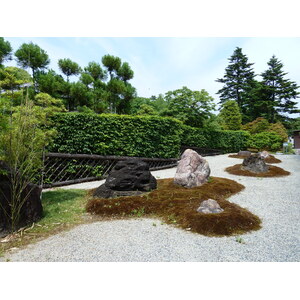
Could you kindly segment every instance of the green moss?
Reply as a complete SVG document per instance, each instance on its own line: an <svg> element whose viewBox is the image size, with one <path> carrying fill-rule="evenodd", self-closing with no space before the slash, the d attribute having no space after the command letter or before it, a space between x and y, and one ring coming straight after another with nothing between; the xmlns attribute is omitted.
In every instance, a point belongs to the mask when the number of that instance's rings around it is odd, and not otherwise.
<svg viewBox="0 0 300 300"><path fill-rule="evenodd" d="M164 179L158 180L158 188L150 193L138 196L122 197L112 199L92 198L92 190L90 194L90 199L87 204L86 208L89 213L105 216L121 217L125 215L132 215L132 211L139 211L143 208L143 215L159 216L163 222L176 225L184 229L189 228L189 230L208 236L220 236L244 233L251 230L256 230L260 228L260 219L245 209L237 205L226 200L230 196L239 192L244 189L244 186L232 180L223 178L213 177L211 181L199 187L188 189L174 184L172 179ZM202 201L210 198L215 199L224 210L222 213L214 214L204 214L196 211ZM112 204L116 202L121 204L117 206Z"/></svg>

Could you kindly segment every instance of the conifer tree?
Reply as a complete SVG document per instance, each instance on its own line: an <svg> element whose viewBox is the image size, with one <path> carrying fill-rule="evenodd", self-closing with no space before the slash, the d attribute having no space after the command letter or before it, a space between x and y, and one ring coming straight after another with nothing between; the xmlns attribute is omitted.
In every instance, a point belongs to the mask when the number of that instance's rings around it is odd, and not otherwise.
<svg viewBox="0 0 300 300"><path fill-rule="evenodd" d="M224 103L219 115L220 119L221 119L222 127L226 130L241 130L242 116L236 101L232 100L229 100Z"/></svg>
<svg viewBox="0 0 300 300"><path fill-rule="evenodd" d="M295 101L299 94L296 90L300 87L296 83L290 80L285 78L286 73L282 70L284 65L273 55L268 63L269 68L264 72L261 75L263 79L262 82L265 91L264 100L268 102L271 109L267 117L269 121L273 123L278 119L282 118L281 113L290 113L290 114L299 112L296 106L297 102Z"/></svg>
<svg viewBox="0 0 300 300"><path fill-rule="evenodd" d="M217 94L220 94L220 103L223 103L229 100L235 100L237 103L243 115L243 118L245 118L247 112L247 108L250 98L250 92L253 87L255 81L254 78L256 76L252 68L253 63L248 63L248 59L246 55L243 54L241 48L237 47L232 55L229 59L229 65L225 70L225 74L223 78L215 80L218 82L224 84L223 88L218 91Z"/></svg>

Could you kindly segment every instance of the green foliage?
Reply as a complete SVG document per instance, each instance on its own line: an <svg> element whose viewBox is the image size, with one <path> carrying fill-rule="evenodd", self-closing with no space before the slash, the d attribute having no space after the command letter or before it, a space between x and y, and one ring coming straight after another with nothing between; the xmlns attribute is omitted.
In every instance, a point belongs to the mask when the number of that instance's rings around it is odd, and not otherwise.
<svg viewBox="0 0 300 300"><path fill-rule="evenodd" d="M286 142L288 140L288 136L286 128L285 128L281 122L276 122L278 123L270 124L270 125L268 129L269 132L273 132L277 134L281 137L281 141L284 142Z"/></svg>
<svg viewBox="0 0 300 300"><path fill-rule="evenodd" d="M100 115L77 113L70 113L66 114L56 114L52 119L58 132L58 134L52 146L48 151L66 153L80 153L106 155L137 156L140 157L158 157L165 158L178 157L180 149L182 129L181 128L182 123L171 118L165 118L153 116L132 116L104 114Z"/></svg>
<svg viewBox="0 0 300 300"><path fill-rule="evenodd" d="M253 63L248 63L248 59L246 55L243 54L241 48L237 47L232 55L229 59L229 65L225 70L225 74L223 78L215 80L218 82L224 84L223 88L218 91L217 94L220 94L220 102L223 103L229 100L233 100L236 101L243 115L246 113L246 107L249 100L249 93L253 87L255 74L252 67Z"/></svg>
<svg viewBox="0 0 300 300"><path fill-rule="evenodd" d="M216 149L220 149L226 152L234 152L245 149L247 148L248 142L250 135L247 131L233 131L227 130L213 131L209 131L188 126L183 126L182 143L184 145L194 147Z"/></svg>
<svg viewBox="0 0 300 300"><path fill-rule="evenodd" d="M7 119L9 126L4 126L0 132L0 160L3 160L9 167L11 171L10 177L11 191L11 195L10 210L7 214L8 222L11 226L12 232L17 228L20 216L21 209L29 195L21 196L29 183L33 182L42 166L42 159L44 147L48 144L55 133L56 130L41 128L41 125L47 123L47 115L42 107L34 106L32 101L26 98L19 107L12 108L12 112Z"/></svg>
<svg viewBox="0 0 300 300"><path fill-rule="evenodd" d="M270 125L270 124L265 118L259 117L253 121L246 124L242 126L242 129L248 131L252 134L260 133L269 129Z"/></svg>
<svg viewBox="0 0 300 300"><path fill-rule="evenodd" d="M103 64L107 69L110 75L110 79L117 75L122 63L120 58L110 55L104 55L102 58L102 62Z"/></svg>
<svg viewBox="0 0 300 300"><path fill-rule="evenodd" d="M269 102L271 107L274 108L270 112L267 119L271 122L275 122L278 118L281 112L286 113L296 113L300 111L296 106L298 101L295 101L299 94L296 90L300 87L294 82L285 78L286 73L282 70L284 65L273 55L268 63L269 68L261 74L263 80L262 82L267 92L267 96L269 96L265 99Z"/></svg>
<svg viewBox="0 0 300 300"><path fill-rule="evenodd" d="M281 137L277 134L272 132L262 132L250 136L248 147L258 149L259 151L264 150L271 151L275 151L281 149L282 145L282 141Z"/></svg>
<svg viewBox="0 0 300 300"><path fill-rule="evenodd" d="M139 115L158 115L158 114L153 107L154 106L151 106L147 104L142 104L136 114Z"/></svg>
<svg viewBox="0 0 300 300"><path fill-rule="evenodd" d="M37 45L32 43L28 43L30 44L23 43L20 47L15 53L17 60L18 65L19 65L23 68L31 68L32 70L34 80L36 71L40 69L44 69L50 62L49 58L46 52Z"/></svg>
<svg viewBox="0 0 300 300"><path fill-rule="evenodd" d="M238 131L224 130L222 131L205 131L205 136L208 141L207 148L216 149L221 149L225 152L237 152L237 151L246 149L250 135L248 132L240 130Z"/></svg>
<svg viewBox="0 0 300 300"><path fill-rule="evenodd" d="M214 110L215 106L213 102L213 98L204 90L198 91L193 91L187 88L186 86L181 89L167 92L165 96L165 100L167 103L167 107L165 111L160 114L166 116L170 116L175 118L183 122L184 124L195 127L202 127L205 119L208 119L211 114L211 111Z"/></svg>
<svg viewBox="0 0 300 300"><path fill-rule="evenodd" d="M0 37L0 68L4 61L11 60L12 58L11 59L12 48L9 42L4 40L4 38L2 37Z"/></svg>
<svg viewBox="0 0 300 300"><path fill-rule="evenodd" d="M13 105L20 105L23 94L22 89L24 85L27 85L32 83L32 79L30 75L25 70L15 67L5 67L7 68L0 69L0 90L1 90L5 91L1 94L2 98L3 96L7 98L11 99Z"/></svg>
<svg viewBox="0 0 300 300"><path fill-rule="evenodd" d="M219 115L221 119L222 121L223 119L223 129L228 130L240 130L241 128L242 120L242 116L239 109L237 102L233 100L227 100L223 105Z"/></svg>
<svg viewBox="0 0 300 300"><path fill-rule="evenodd" d="M37 93L39 94L35 95L34 100L35 105L42 107L44 112L47 116L48 117L54 113L57 112L65 112L66 110L62 100L53 98L49 94L45 93Z"/></svg>
<svg viewBox="0 0 300 300"><path fill-rule="evenodd" d="M193 147L206 148L209 142L208 141L205 135L204 131L198 128L190 127L192 126L183 125L182 128L183 128L182 139L181 141L182 145L189 146Z"/></svg>
<svg viewBox="0 0 300 300"><path fill-rule="evenodd" d="M80 73L81 69L79 65L75 62L69 59L59 59L58 62L59 69L61 70L64 75L66 75L67 79L68 82L69 80L69 76L76 75L77 75Z"/></svg>

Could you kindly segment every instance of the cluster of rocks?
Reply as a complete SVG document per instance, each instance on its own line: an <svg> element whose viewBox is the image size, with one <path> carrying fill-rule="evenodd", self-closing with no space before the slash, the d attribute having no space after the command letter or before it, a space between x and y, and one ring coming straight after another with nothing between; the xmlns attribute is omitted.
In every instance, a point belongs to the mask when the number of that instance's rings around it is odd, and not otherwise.
<svg viewBox="0 0 300 300"><path fill-rule="evenodd" d="M265 160L263 156L262 157L260 153L256 153L258 154L253 154L250 156L244 159L244 160L241 167L243 170L247 170L254 173L263 173L268 171L269 170L269 166L265 163Z"/></svg>
<svg viewBox="0 0 300 300"><path fill-rule="evenodd" d="M32 223L37 221L41 218L43 213L43 209L41 201L41 196L42 188L39 186L31 183L26 186L21 195L19 204L15 204L15 208L16 207L20 208L18 224L15 224L18 228ZM0 161L0 227L0 231L2 230L9 229L11 225L11 213L12 201L12 187L11 180L12 170L2 161Z"/></svg>

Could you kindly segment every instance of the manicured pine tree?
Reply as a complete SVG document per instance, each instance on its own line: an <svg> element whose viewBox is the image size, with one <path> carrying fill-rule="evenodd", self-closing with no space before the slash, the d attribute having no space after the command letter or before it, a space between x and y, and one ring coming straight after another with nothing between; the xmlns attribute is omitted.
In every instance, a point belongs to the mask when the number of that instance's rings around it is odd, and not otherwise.
<svg viewBox="0 0 300 300"><path fill-rule="evenodd" d="M283 77L288 74L283 71L283 64L273 55L268 63L269 68L264 72L261 75L263 79L262 83L264 87L265 95L263 95L272 108L268 117L268 120L273 123L278 119L282 118L281 113L290 113L290 114L299 112L296 106L297 102L295 101L299 94L296 90L300 87L296 83Z"/></svg>
<svg viewBox="0 0 300 300"><path fill-rule="evenodd" d="M218 82L224 84L223 88L216 93L220 95L220 103L223 103L229 100L235 100L240 108L244 120L246 118L247 108L248 104L250 100L250 92L253 87L255 74L252 68L253 63L248 63L248 59L246 55L243 54L241 48L237 47L232 55L229 59L229 65L225 70L225 74L223 78L215 80Z"/></svg>

